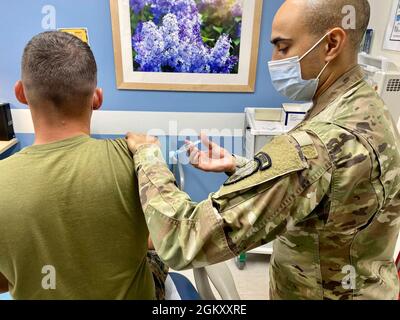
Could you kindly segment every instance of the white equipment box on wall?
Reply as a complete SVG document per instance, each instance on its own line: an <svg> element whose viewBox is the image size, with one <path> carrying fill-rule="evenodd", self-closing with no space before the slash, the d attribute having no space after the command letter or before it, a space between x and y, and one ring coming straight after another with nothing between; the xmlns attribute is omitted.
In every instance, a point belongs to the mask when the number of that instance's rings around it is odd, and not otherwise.
<svg viewBox="0 0 400 320"><path fill-rule="evenodd" d="M359 53L359 62L367 76L366 79L369 84L374 88L384 101L391 113L395 122L399 129L400 121L400 67L398 66L387 58L383 57L376 57L363 53Z"/></svg>
<svg viewBox="0 0 400 320"><path fill-rule="evenodd" d="M279 121L259 121L255 120L256 108L246 108L245 111L245 144L244 142L245 150L244 154L246 158L251 159L255 156L257 152L261 150L267 143L271 141L274 137L285 133L284 126L279 117ZM274 113L282 114L282 109L262 109Z"/></svg>

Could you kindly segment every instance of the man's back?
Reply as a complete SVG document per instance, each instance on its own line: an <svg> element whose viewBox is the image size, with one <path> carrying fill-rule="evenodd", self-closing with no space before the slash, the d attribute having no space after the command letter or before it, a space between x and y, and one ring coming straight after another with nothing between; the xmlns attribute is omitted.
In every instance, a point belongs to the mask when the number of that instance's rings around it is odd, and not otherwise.
<svg viewBox="0 0 400 320"><path fill-rule="evenodd" d="M46 145L29 147L0 163L0 271L10 282L10 291L15 299L153 299L155 294L152 276L146 260L148 233L141 207L134 175L133 161L124 140L94 140L86 135ZM53 267L56 273L56 290L46 289L51 282L46 276Z"/></svg>

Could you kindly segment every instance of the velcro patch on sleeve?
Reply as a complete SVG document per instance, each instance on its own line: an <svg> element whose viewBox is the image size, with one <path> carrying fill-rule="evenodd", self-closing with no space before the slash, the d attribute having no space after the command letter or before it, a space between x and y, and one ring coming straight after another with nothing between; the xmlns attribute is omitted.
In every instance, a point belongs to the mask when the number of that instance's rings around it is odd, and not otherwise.
<svg viewBox="0 0 400 320"><path fill-rule="evenodd" d="M307 159L314 159L318 158L318 152L310 135L305 131L298 131L290 134L297 142L301 148L304 156Z"/></svg>
<svg viewBox="0 0 400 320"><path fill-rule="evenodd" d="M288 135L283 135L274 139L263 148L258 155L263 154L261 158L265 160L264 165L264 170L261 170L262 166L261 161L257 158L254 159L260 163L257 171L240 179L240 174L235 177L236 182L229 183L229 182L222 187L217 194L217 198L226 195L248 189L253 187L294 172L300 171L308 168L308 164L298 147L295 141Z"/></svg>
<svg viewBox="0 0 400 320"><path fill-rule="evenodd" d="M259 170L260 166L260 162L256 160L252 160L247 162L247 163L244 167L238 168L236 172L232 175L230 177L224 184L224 186L226 186L234 184L252 175Z"/></svg>
<svg viewBox="0 0 400 320"><path fill-rule="evenodd" d="M268 169L272 166L272 160L270 156L267 153L263 152L259 152L255 157L255 159L259 161L260 165L260 170L263 171L267 170Z"/></svg>

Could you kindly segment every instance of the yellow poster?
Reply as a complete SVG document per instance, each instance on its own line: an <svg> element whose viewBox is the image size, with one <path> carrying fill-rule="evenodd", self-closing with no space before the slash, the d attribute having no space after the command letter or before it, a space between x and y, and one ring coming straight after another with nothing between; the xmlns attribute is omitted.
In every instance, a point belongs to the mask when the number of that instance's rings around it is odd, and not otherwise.
<svg viewBox="0 0 400 320"><path fill-rule="evenodd" d="M57 31L65 32L73 35L77 37L87 44L89 44L88 28L61 28Z"/></svg>

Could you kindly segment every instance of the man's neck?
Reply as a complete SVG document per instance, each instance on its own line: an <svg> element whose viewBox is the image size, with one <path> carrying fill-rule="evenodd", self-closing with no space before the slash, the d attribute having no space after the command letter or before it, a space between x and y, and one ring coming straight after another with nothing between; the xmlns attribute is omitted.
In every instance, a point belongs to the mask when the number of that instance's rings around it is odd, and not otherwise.
<svg viewBox="0 0 400 320"><path fill-rule="evenodd" d="M354 63L349 65L345 68L337 69L331 72L328 77L321 85L318 89L313 99L314 105L316 105L318 100L335 82L345 74L352 69L357 65L357 62Z"/></svg>
<svg viewBox="0 0 400 320"><path fill-rule="evenodd" d="M56 109L55 107L43 106L40 108L30 107L33 122L35 131L35 138L34 145L40 145L47 144L83 135L90 135L90 130L91 112L74 117L69 117L61 115Z"/></svg>
<svg viewBox="0 0 400 320"><path fill-rule="evenodd" d="M35 131L35 140L34 145L41 145L55 142L83 135L90 135L90 123L81 122L77 121L67 121L53 122L50 124L43 121L39 122L39 123L34 121Z"/></svg>

